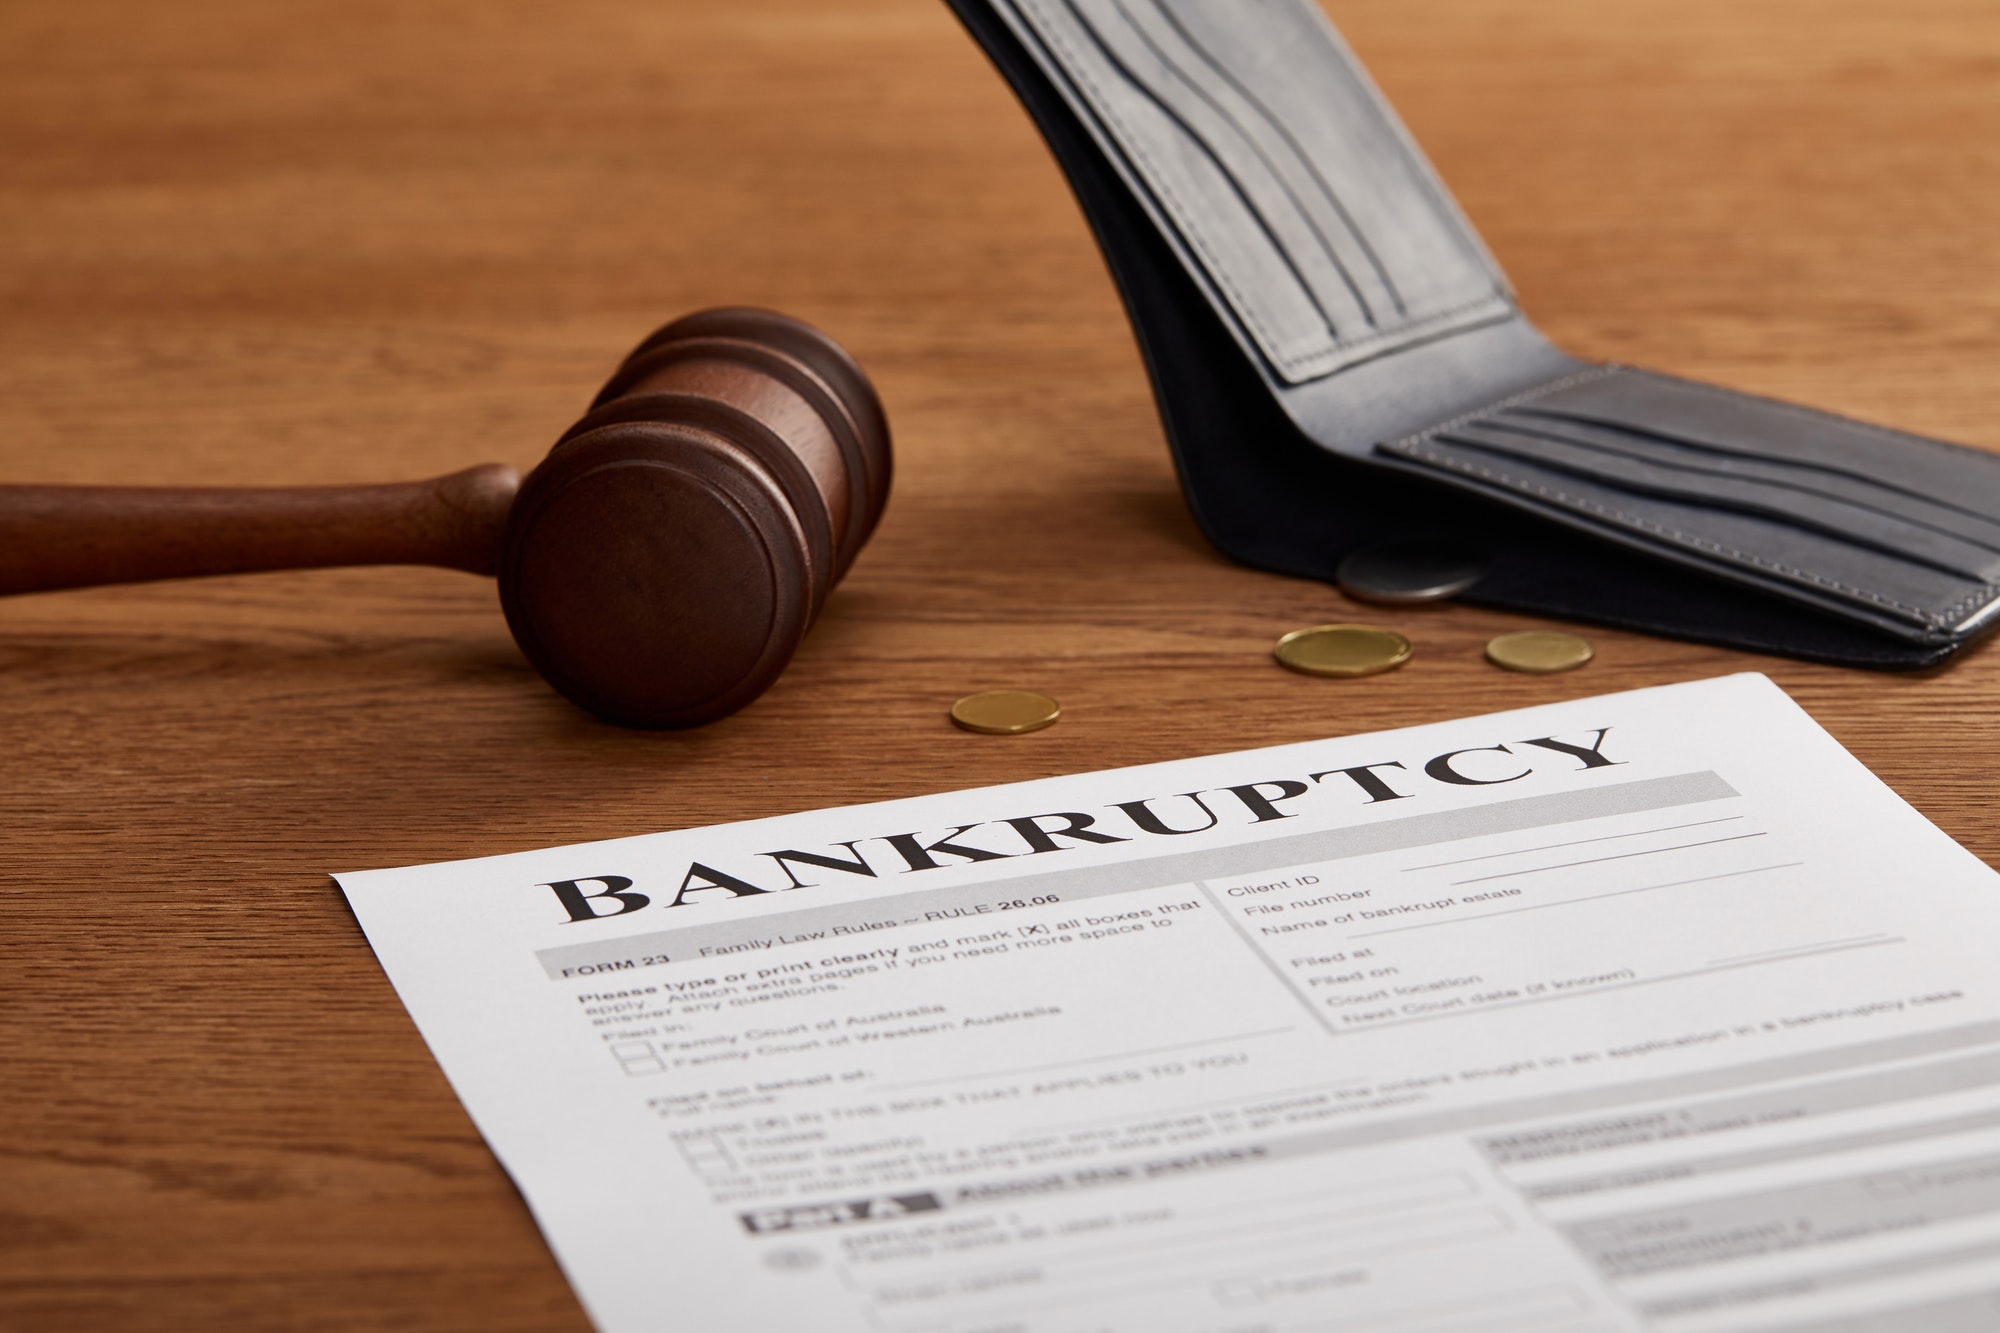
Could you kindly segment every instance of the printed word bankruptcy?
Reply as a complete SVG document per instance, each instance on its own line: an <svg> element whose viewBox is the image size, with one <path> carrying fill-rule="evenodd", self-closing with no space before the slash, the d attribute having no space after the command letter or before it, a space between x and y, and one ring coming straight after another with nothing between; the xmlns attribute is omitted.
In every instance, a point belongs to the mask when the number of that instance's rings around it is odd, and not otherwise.
<svg viewBox="0 0 2000 1333"><path fill-rule="evenodd" d="M699 861L690 861L663 907L682 907L717 898L728 898L814 887L800 872L831 871L875 878L887 847L897 858L886 867L898 874L1061 851L1080 845L1133 842L1132 834L1105 831L1099 819L1146 836L1181 836L1206 832L1229 822L1266 823L1296 815L1282 806L1332 785L1373 804L1415 797L1424 780L1454 787L1496 786L1532 777L1541 761L1567 770L1609 768L1623 763L1603 753L1609 726L1583 739L1551 736L1451 750L1412 766L1393 759L1226 787L1117 802L1103 808L1117 817L1068 810L963 823L939 838L922 831L867 837L831 844L847 855L791 849L758 853L775 864L787 882L773 884L771 871L732 873ZM546 883L574 923L628 914L653 905L663 892L623 875L609 874ZM874 861L862 849L877 844ZM1173 826L1180 816L1190 821L1186 827ZM1206 797L1232 798L1212 805ZM1176 810L1169 802L1191 803Z"/></svg>

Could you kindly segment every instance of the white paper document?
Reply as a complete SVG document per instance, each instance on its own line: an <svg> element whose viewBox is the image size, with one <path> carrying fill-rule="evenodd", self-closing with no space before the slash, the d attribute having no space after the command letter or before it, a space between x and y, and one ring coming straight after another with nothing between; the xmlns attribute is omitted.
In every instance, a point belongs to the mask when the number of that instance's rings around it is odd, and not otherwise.
<svg viewBox="0 0 2000 1333"><path fill-rule="evenodd" d="M339 879L390 978L601 1329L875 1333L1442 1333L1446 1330L1826 1330L1832 1333L1969 1333L2000 1328L2000 890L1995 874L1904 804L1762 676L1742 675L1381 733Z"/></svg>

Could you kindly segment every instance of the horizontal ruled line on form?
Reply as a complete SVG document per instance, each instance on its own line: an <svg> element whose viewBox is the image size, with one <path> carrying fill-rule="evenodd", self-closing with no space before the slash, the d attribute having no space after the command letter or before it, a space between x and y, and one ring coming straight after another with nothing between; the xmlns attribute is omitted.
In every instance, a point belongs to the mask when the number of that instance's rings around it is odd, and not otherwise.
<svg viewBox="0 0 2000 1333"><path fill-rule="evenodd" d="M1352 937L1357 939L1402 932L1435 928L1496 917L1563 907L1648 892L1716 881L1776 870L1801 867L1805 862L1791 862L1750 868L1658 884L1563 899L1558 901L1510 908L1358 933Z"/></svg>
<svg viewBox="0 0 2000 1333"><path fill-rule="evenodd" d="M1733 815L1711 820L1699 821L1656 828L1514 849L1444 862L1437 862L1403 868L1404 874L1475 863L1483 861L1614 840L1618 840L1742 820L1745 815Z"/></svg>
<svg viewBox="0 0 2000 1333"><path fill-rule="evenodd" d="M1356 1026L1353 1031L1371 1031L1420 1023L1466 1018L1529 1006L1708 976L1723 972L1765 966L1904 942L1901 936L1886 936L1857 942L1838 944L1776 956L1731 963L1710 965L1651 977L1643 977L1471 1008L1419 1015Z"/></svg>
<svg viewBox="0 0 2000 1333"><path fill-rule="evenodd" d="M1766 832L1751 833L1645 850L1499 873L1452 882L1454 887L1532 874L1628 859L1767 836Z"/></svg>
<svg viewBox="0 0 2000 1333"><path fill-rule="evenodd" d="M1096 1055L1048 1064L1002 1070L984 1070L958 1075L880 1086L879 1091L895 1091L991 1078L1023 1076L1082 1065L1098 1065L1117 1060L1157 1056L1169 1053L1228 1042L1251 1040L1288 1033L1296 1029L1290 1026L1229 1035L1137 1050L1121 1050L1108 1055Z"/></svg>

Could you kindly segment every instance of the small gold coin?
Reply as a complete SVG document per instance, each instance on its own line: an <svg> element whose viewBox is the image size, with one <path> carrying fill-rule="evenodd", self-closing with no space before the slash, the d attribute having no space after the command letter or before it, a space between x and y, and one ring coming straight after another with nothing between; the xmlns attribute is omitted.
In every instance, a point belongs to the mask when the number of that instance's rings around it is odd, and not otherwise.
<svg viewBox="0 0 2000 1333"><path fill-rule="evenodd" d="M1487 643L1485 651L1488 660L1497 666L1513 671L1536 674L1553 674L1581 667L1592 659L1595 650L1589 641L1573 634L1550 631L1522 631L1498 635Z"/></svg>
<svg viewBox="0 0 2000 1333"><path fill-rule="evenodd" d="M1052 698L1036 691L998 690L972 694L959 699L950 710L951 720L961 728L975 733L999 735L1021 734L1038 730L1056 722L1061 714L1060 705Z"/></svg>
<svg viewBox="0 0 2000 1333"><path fill-rule="evenodd" d="M1411 642L1400 633L1364 625L1334 624L1297 630L1280 637L1272 652L1278 663L1304 674L1332 677L1360 677L1387 671L1405 662L1412 654Z"/></svg>

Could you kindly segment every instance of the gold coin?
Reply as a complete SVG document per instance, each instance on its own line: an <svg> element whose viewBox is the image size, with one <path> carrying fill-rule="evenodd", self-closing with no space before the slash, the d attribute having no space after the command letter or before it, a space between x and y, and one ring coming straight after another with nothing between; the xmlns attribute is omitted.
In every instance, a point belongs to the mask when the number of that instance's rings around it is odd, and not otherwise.
<svg viewBox="0 0 2000 1333"><path fill-rule="evenodd" d="M982 734L1009 735L1035 731L1055 723L1062 713L1056 700L1038 692L1014 690L998 690L972 694L959 699L950 710L951 719L960 728Z"/></svg>
<svg viewBox="0 0 2000 1333"><path fill-rule="evenodd" d="M1522 631L1499 635L1488 642L1485 651L1488 660L1497 666L1513 671L1536 674L1550 674L1572 670L1589 662L1595 654L1590 641L1572 634L1550 631Z"/></svg>
<svg viewBox="0 0 2000 1333"><path fill-rule="evenodd" d="M1310 675L1336 677L1360 677L1387 671L1405 662L1412 654L1411 642L1399 633L1374 627L1350 624L1334 624L1297 630L1280 637L1272 652L1277 661L1289 669Z"/></svg>

